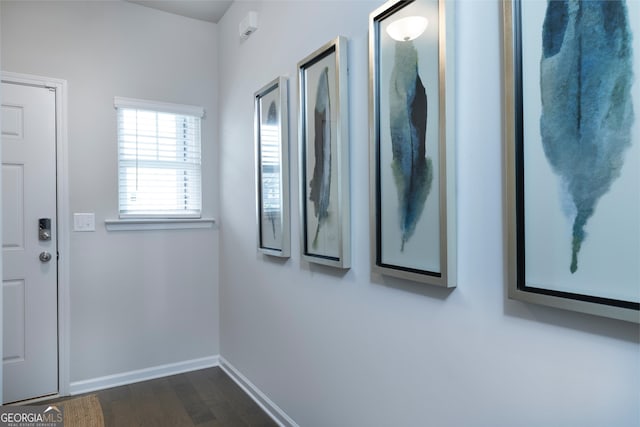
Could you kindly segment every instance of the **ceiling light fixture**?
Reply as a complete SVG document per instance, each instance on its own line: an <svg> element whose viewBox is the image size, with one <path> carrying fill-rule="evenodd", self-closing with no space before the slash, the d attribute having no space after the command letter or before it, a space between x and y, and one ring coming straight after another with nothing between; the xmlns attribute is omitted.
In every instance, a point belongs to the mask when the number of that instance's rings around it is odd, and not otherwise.
<svg viewBox="0 0 640 427"><path fill-rule="evenodd" d="M395 21L388 25L386 30L389 36L398 41L409 41L415 39L424 33L428 25L428 21L425 17L419 16L411 16L402 18Z"/></svg>

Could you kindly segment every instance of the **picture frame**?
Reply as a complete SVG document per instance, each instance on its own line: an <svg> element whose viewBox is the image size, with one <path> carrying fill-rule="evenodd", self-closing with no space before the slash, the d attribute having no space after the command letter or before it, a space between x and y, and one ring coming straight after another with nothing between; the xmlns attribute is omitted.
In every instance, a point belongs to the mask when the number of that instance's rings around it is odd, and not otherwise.
<svg viewBox="0 0 640 427"><path fill-rule="evenodd" d="M289 184L289 149L288 126L288 80L284 77L278 77L254 93L254 120L256 195L257 246L259 252L272 256L286 258L290 257L290 215Z"/></svg>
<svg viewBox="0 0 640 427"><path fill-rule="evenodd" d="M373 274L394 277L447 288L455 288L457 280L457 242L455 108L454 2L445 0L421 0L403 1L391 0L372 12L369 17L370 167L370 206L371 264Z"/></svg>
<svg viewBox="0 0 640 427"><path fill-rule="evenodd" d="M299 135L301 254L304 261L345 269L351 268L350 197L348 119L347 38L339 36L324 45L303 59L298 64L299 96Z"/></svg>
<svg viewBox="0 0 640 427"><path fill-rule="evenodd" d="M640 105L640 89L637 81L633 83L633 67L640 73L640 6L635 1L579 2L568 9L565 2L524 2L507 0L503 2L505 139L505 178L507 231L508 297L512 299L632 322L640 323L640 180L638 176L640 153L640 119L630 106L634 104L637 112Z"/></svg>

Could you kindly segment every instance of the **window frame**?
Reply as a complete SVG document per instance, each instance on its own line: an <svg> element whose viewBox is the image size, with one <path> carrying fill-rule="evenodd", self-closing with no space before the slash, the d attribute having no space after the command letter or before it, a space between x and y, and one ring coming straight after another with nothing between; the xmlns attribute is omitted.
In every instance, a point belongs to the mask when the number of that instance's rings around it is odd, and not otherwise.
<svg viewBox="0 0 640 427"><path fill-rule="evenodd" d="M122 160L119 124L116 125L118 152L118 175L117 179L118 185L118 221L139 223L146 220L156 222L165 220L173 222L182 220L189 221L197 220L202 218L202 181L202 119L205 113L204 108L195 106L121 97L114 97L114 106L116 110L116 121L120 118L120 109L132 109L152 112L158 114L170 114L191 116L197 119L197 151L199 152L200 162L197 168L199 177L199 197L200 201L198 212L191 212L183 214L176 212L123 212L120 199L122 186L120 173L123 163L136 162L141 160ZM144 162L158 165L166 162L155 160L144 160ZM172 163L168 159L167 164Z"/></svg>

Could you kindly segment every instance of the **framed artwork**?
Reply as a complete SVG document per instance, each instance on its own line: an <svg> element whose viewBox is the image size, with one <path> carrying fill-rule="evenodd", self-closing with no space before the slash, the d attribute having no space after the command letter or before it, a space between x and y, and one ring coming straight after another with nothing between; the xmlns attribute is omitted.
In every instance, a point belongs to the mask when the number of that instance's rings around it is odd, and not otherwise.
<svg viewBox="0 0 640 427"><path fill-rule="evenodd" d="M288 121L288 100L287 79L283 77L278 77L256 92L254 98L255 103L254 120L257 198L256 202L257 210L258 250L264 254L286 258L290 256L289 158Z"/></svg>
<svg viewBox="0 0 640 427"><path fill-rule="evenodd" d="M374 273L446 287L456 287L456 218L454 105L453 2L442 0L394 1L385 4L370 14L369 46L370 100L370 148L371 258Z"/></svg>
<svg viewBox="0 0 640 427"><path fill-rule="evenodd" d="M503 6L505 81L505 129L507 233L509 298L640 323L640 119L637 114L640 109L640 87L637 77L640 73L640 3L636 1L613 0L595 1L504 1Z"/></svg>
<svg viewBox="0 0 640 427"><path fill-rule="evenodd" d="M347 62L347 39L338 36L298 63L299 81L299 98L300 182L301 246L302 258L307 261L345 269L350 268L351 256L350 227L350 200L349 167Z"/></svg>

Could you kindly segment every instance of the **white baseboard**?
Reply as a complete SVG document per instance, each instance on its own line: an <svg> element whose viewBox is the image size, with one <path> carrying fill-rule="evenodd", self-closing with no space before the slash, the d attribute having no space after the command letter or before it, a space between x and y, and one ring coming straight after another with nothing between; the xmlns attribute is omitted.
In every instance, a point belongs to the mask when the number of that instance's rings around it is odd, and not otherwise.
<svg viewBox="0 0 640 427"><path fill-rule="evenodd" d="M219 355L196 359L158 366L117 374L86 380L70 383L69 391L71 395L75 395L89 392L158 378L211 367L219 366Z"/></svg>
<svg viewBox="0 0 640 427"><path fill-rule="evenodd" d="M272 401L239 371L225 359L221 356L219 356L219 365L254 401L277 423L282 427L299 427L297 423L292 419L280 408Z"/></svg>

